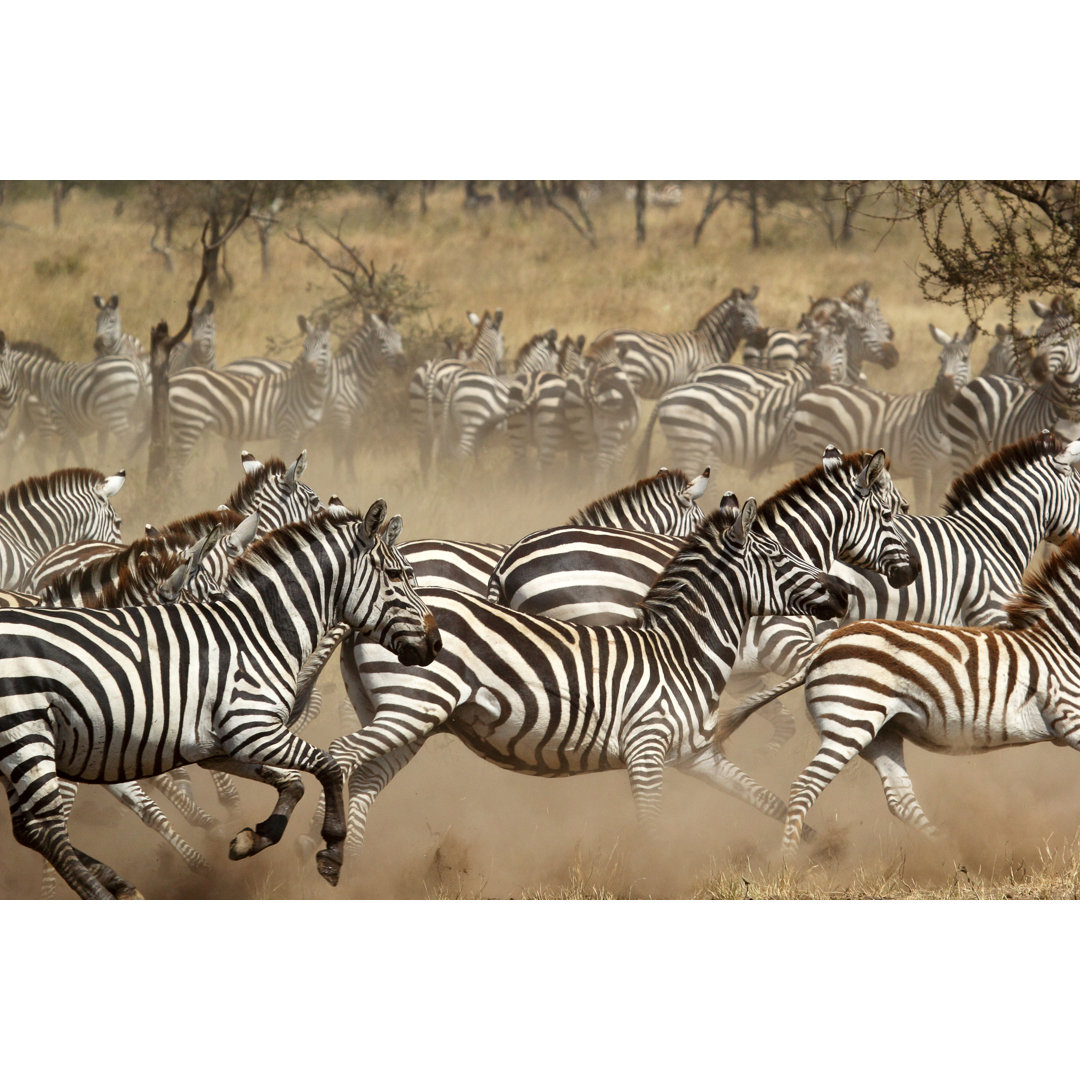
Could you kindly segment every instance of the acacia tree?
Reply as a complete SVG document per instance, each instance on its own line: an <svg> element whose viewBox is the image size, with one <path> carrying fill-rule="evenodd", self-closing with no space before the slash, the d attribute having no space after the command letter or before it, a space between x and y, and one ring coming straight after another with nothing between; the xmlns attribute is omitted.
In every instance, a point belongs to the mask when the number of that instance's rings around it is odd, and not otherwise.
<svg viewBox="0 0 1080 1080"><path fill-rule="evenodd" d="M882 215L889 221L912 220L918 223L930 257L918 266L919 283L926 299L962 306L969 320L977 323L993 302L1005 301L1013 324L1026 297L1033 293L1063 295L1071 308L1076 306L1071 294L1080 291L1080 184L1075 181L1039 180L965 180L941 181L892 182L888 188L895 200Z"/></svg>

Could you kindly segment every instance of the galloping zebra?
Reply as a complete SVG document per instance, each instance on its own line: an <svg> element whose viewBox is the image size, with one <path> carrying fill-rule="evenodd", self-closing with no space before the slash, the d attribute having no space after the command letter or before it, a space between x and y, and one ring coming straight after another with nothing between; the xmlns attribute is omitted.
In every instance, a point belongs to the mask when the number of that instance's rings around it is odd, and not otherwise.
<svg viewBox="0 0 1080 1080"><path fill-rule="evenodd" d="M214 300L208 299L202 308L192 312L190 340L178 343L169 355L169 373L172 374L191 367L214 368L216 356L216 328L214 318Z"/></svg>
<svg viewBox="0 0 1080 1080"><path fill-rule="evenodd" d="M806 676L806 707L821 741L819 750L792 785L783 838L785 855L797 849L804 817L823 790L857 754L874 766L880 776L889 811L900 820L929 836L937 834L918 801L904 761L904 740L934 752L958 755L1049 741L1080 750L1080 537L1073 536L1024 585L1006 609L1008 623L1002 628L945 627L912 622L859 621L833 632L815 653ZM726 738L738 724L723 725L717 738Z"/></svg>
<svg viewBox="0 0 1080 1080"><path fill-rule="evenodd" d="M110 500L124 486L125 471L107 477L96 470L81 468L58 470L44 477L32 477L19 482L0 495L0 589L26 590L30 570L44 554L63 544L78 540L104 541L114 543L119 541L121 520Z"/></svg>
<svg viewBox="0 0 1080 1080"><path fill-rule="evenodd" d="M571 437L572 453L577 460L588 465L598 481L606 480L622 459L638 426L640 418L640 403L631 379L624 366L626 354L624 344L615 345L611 338L602 338L590 345L580 365L567 375L563 401L563 416Z"/></svg>
<svg viewBox="0 0 1080 1080"><path fill-rule="evenodd" d="M464 357L429 359L416 368L410 381L408 392L409 413L419 446L421 475L426 478L444 425L444 404L451 385L457 376L467 371L486 373L497 382L505 352L505 342L502 330L503 311L498 308L493 315L486 311L481 318L469 312L469 319L475 328L475 336Z"/></svg>
<svg viewBox="0 0 1080 1080"><path fill-rule="evenodd" d="M1010 445L955 480L946 496L944 516L901 516L897 522L912 551L921 558L921 571L902 591L847 565L832 568L834 573L853 588L845 621L868 618L970 626L1002 625L1007 621L1006 606L1042 542L1060 544L1071 532L1080 531L1080 440L1064 447L1056 436L1045 430L1041 435ZM730 714L738 724L750 711L800 685L823 630L804 619L775 620L767 629L778 635L784 650L766 638L760 645L760 666L782 675L795 674L766 692L752 696Z"/></svg>
<svg viewBox="0 0 1080 1080"><path fill-rule="evenodd" d="M440 646L434 622L411 584L411 571L393 547L401 522L394 517L380 537L386 505L377 501L364 517L328 515L281 531L255 545L238 565L222 599L101 611L81 609L10 609L0 614L0 770L8 789L14 838L45 856L80 897L104 899L135 896L135 890L108 866L71 847L57 778L102 784L137 779L192 761L273 785L279 796L271 816L254 829L242 829L229 846L231 859L247 857L278 841L303 790L291 769L312 772L323 786L327 808L322 833L327 846L317 857L318 870L331 885L338 881L345 834L340 771L330 758L286 729L299 673L327 628L343 621L395 653L404 664L430 662Z"/></svg>
<svg viewBox="0 0 1080 1080"><path fill-rule="evenodd" d="M194 367L180 372L169 379L169 418L172 441L171 449L177 471L183 468L204 431L210 431L231 442L273 439L286 445L295 444L322 419L330 381L331 351L329 321L322 315L313 323L301 315L297 321L305 336L302 353L287 370L254 378L228 372Z"/></svg>
<svg viewBox="0 0 1080 1080"><path fill-rule="evenodd" d="M478 598L441 589L418 590L437 619L444 647L420 678L352 639L343 645L342 669L350 699L365 720L362 729L332 742L331 754L349 776L349 844L361 843L368 809L377 794L435 732L448 730L481 756L508 769L536 776L560 776L626 768L640 822L649 827L656 819L665 764L676 767L783 819L784 805L715 751L711 715L734 659L742 623L753 613L797 609L820 614L842 610L845 600L829 576L784 551L776 540L752 529L756 505L749 499L741 514L725 506L714 512L685 544L643 600L640 622L636 626L585 627L508 610Z"/></svg>
<svg viewBox="0 0 1080 1080"><path fill-rule="evenodd" d="M759 290L756 285L749 293L736 288L723 300L703 315L692 331L672 333L654 333L629 329L608 330L595 340L592 347L603 350L625 347L624 369L632 387L640 398L657 398L667 390L685 382L703 368L729 362L741 340L760 325L758 313L753 303Z"/></svg>
<svg viewBox="0 0 1080 1080"><path fill-rule="evenodd" d="M978 328L971 324L962 338L957 334L951 336L931 324L929 333L942 348L938 358L939 370L935 384L924 391L900 395L871 390L862 385L824 386L801 394L784 437L783 460L793 460L798 471L812 467L825 443L850 446L882 446L889 452L892 475L913 477L916 505L923 511L930 510L934 476L950 466L950 445L946 427L946 414L956 394L970 379L970 350Z"/></svg>
<svg viewBox="0 0 1080 1080"><path fill-rule="evenodd" d="M35 435L47 439L60 438L59 456L62 463L68 455L80 456L79 438L96 432L99 454L103 455L110 435L127 442L123 449L129 450L140 431L139 408L145 388L136 361L124 356L103 356L84 364L65 363L51 349L33 342L9 342L5 339L2 349L19 392L32 402Z"/></svg>
<svg viewBox="0 0 1080 1080"><path fill-rule="evenodd" d="M1034 356L1029 361L1021 358L1021 371L1028 369L1023 381L1003 375L982 376L971 381L955 398L947 414L946 424L951 446L953 474L958 475L986 455L1020 439L1036 434L1044 428L1054 430L1068 439L1076 436L1076 424L1080 419L1080 332L1059 297L1048 307L1032 300L1032 309L1043 318L1033 341Z"/></svg>
<svg viewBox="0 0 1080 1080"><path fill-rule="evenodd" d="M648 423L640 446L637 467L640 473L647 469L653 429L658 421L664 432L670 458L689 472L696 472L707 460L754 473L773 466L780 439L801 396L820 383L843 380L847 369L847 354L844 334L823 326L805 341L797 366L787 373L769 373L731 364L702 371L692 381L662 394Z"/></svg>

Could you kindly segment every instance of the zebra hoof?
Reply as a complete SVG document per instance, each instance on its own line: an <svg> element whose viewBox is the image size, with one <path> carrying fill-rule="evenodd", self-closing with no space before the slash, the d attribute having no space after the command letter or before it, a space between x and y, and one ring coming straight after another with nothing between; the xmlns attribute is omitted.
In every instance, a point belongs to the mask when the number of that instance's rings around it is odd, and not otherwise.
<svg viewBox="0 0 1080 1080"><path fill-rule="evenodd" d="M251 828L246 828L234 837L230 844L229 853L229 858L234 861L248 857L254 853L256 835Z"/></svg>
<svg viewBox="0 0 1080 1080"><path fill-rule="evenodd" d="M331 856L329 852L324 850L319 852L316 857L316 863L319 874L332 886L337 886L341 867L340 861Z"/></svg>
<svg viewBox="0 0 1080 1080"><path fill-rule="evenodd" d="M115 895L117 900L144 900L145 898L137 888L131 887L126 887L118 890Z"/></svg>

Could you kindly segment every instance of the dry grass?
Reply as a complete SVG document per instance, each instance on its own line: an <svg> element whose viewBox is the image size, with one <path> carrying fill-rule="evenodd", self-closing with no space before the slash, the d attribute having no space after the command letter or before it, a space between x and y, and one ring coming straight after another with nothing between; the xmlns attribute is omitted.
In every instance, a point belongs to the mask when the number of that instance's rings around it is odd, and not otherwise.
<svg viewBox="0 0 1080 1080"><path fill-rule="evenodd" d="M910 752L909 762L922 799L948 839L931 848L891 822L875 778L855 765L833 783L813 813L830 839L787 868L774 865L779 836L776 824L676 773L666 784L663 836L647 845L635 833L625 776L616 774L556 782L519 777L485 764L451 739L434 740L379 799L364 850L347 868L337 894L330 893L287 842L244 867L219 859L206 880L188 875L98 790L82 796L74 827L89 850L123 868L151 896L266 897L777 898L1072 897L1077 885L1078 847L1055 840L1075 829L1074 761L1046 747L986 764ZM681 208L650 211L648 244L634 245L632 208L620 195L593 208L599 243L592 250L556 215L495 205L475 214L461 209L461 187L441 186L424 218L413 200L389 219L373 199L345 194L322 206L317 216L384 269L395 263L431 290L433 324L451 320L465 332L465 310L504 308L508 352L547 327L590 337L621 324L656 330L685 329L734 286L760 285L758 307L766 325L792 325L812 295L830 294L868 278L895 328L901 363L894 371L869 370L872 386L901 391L930 385L938 355L926 323L954 332L965 328L962 313L923 301L912 269L923 254L918 236L905 227L864 232L848 249L831 248L817 225L792 214L768 224L766 246L751 252L746 221L730 207L717 213L696 249L690 241L705 192L691 187ZM0 207L0 328L11 338L38 339L73 361L92 355L94 293L119 293L125 328L148 342L151 325L161 317L178 326L198 268L195 252L178 253L176 275L166 275L134 202L115 218L112 203L76 190L65 205L62 229L53 230L49 199ZM526 490L508 481L506 452L496 447L475 467L444 472L436 485L421 484L412 436L402 428L405 375L360 440L360 480L334 474L326 446L312 439L308 479L325 496L335 492L356 507L382 496L406 519L406 538L436 536L509 542L529 531L565 520L579 506L603 493L578 476ZM265 353L267 341L294 338L297 313L308 312L335 287L313 255L277 237L272 275L262 279L255 240L237 239L227 253L236 288L217 305L218 352L223 361ZM239 466L208 445L183 487L165 495L171 517L219 503L239 480ZM813 752L808 729L774 759L753 758L758 729L732 755L780 794ZM127 465L130 481L117 500L131 539L149 514L140 461L96 461L89 446L85 463L108 470ZM8 840L0 870L0 896L36 896L38 862ZM779 473L754 480L716 468L708 509L726 488L762 498L791 477ZM322 681L328 705L310 735L321 746L337 735L340 682L333 664ZM0 484L10 484L32 470L25 460L0 459ZM309 791L289 833L305 830L315 799ZM265 809L265 793L244 789L246 813ZM982 336L972 351L978 371L990 342ZM653 463L662 463L662 440L654 440ZM211 843L196 834L191 840L211 855Z"/></svg>

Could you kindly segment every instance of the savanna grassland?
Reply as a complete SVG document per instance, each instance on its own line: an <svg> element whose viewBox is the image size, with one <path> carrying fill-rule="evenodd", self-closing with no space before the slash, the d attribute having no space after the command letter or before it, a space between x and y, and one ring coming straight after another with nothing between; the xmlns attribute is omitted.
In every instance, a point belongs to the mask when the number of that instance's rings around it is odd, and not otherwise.
<svg viewBox="0 0 1080 1080"><path fill-rule="evenodd" d="M113 865L151 897L280 898L537 897L1074 897L1080 884L1080 759L1047 746L976 758L944 758L910 748L907 759L924 807L944 833L937 843L924 842L888 815L875 772L860 762L842 772L810 815L820 837L793 866L779 866L777 824L693 780L668 772L661 835L646 844L636 835L625 773L545 781L513 775L482 761L449 737L435 738L383 794L371 816L366 847L346 864L339 889L331 891L293 846L316 806L312 783L283 842L246 864L228 863L225 842L176 825L214 864L205 878L190 874L161 843L102 791L82 789L72 823L73 841ZM354 192L335 196L303 214L304 232L329 247L317 226L337 230L381 271L395 265L428 290L430 309L419 329L451 323L464 335L467 311L503 308L508 357L538 331L593 337L617 325L662 331L686 329L734 287L760 286L756 304L765 326L793 326L811 296L836 295L858 280L869 280L893 328L901 362L893 371L868 368L870 386L895 392L925 388L937 374L930 322L954 334L968 325L961 310L925 302L914 270L924 251L916 231L864 218L851 245L832 247L820 223L790 207L767 219L763 246L753 251L744 210L724 206L692 246L706 186L687 184L682 206L649 210L647 243L635 244L633 208L618 183L590 208L599 242L591 249L557 213L499 204L465 211L460 184L446 183L430 194L426 216L410 196L391 215L375 197ZM173 275L148 245L153 228L132 198L117 217L114 202L77 189L66 200L59 230L48 197L0 205L0 327L10 339L36 339L73 362L93 356L94 294L119 294L124 327L148 344L151 326L162 317L178 328L199 269L196 226L178 229ZM604 493L576 475L542 486L510 476L507 448L494 440L478 463L441 470L435 482L424 485L404 406L408 373L383 380L381 402L358 439L359 480L332 472L328 447L312 435L305 478L325 499L335 492L355 508L381 497L406 520L404 538L441 537L509 543L533 529L563 522L578 507ZM276 233L269 276L262 276L255 234L241 233L228 244L227 265L235 286L215 301L218 363L266 353L270 340L295 353L297 314L307 314L339 288L315 255ZM138 536L152 506L174 517L217 506L242 478L238 461L225 460L222 444L207 442L176 489L147 497L144 460L96 460L96 447L87 439L83 464L110 472L126 466L129 480L116 499L127 540ZM775 755L762 752L767 723L749 722L730 745L730 756L782 797L817 745L807 724ZM0 814L0 898L38 896L41 861L12 840L5 807ZM716 463L703 507L713 509L726 488L762 499L791 478L780 471L753 481ZM321 677L325 711L305 735L323 747L341 731L344 696L335 661ZM269 795L248 785L242 793L246 819L226 822L226 835L263 815ZM0 483L8 485L33 471L32 461L7 453L0 457ZM997 312L991 312L972 351L975 373L984 362ZM197 777L206 806L223 819L206 777ZM650 466L665 465L662 434L655 434ZM302 447L252 446L259 455L297 453Z"/></svg>

